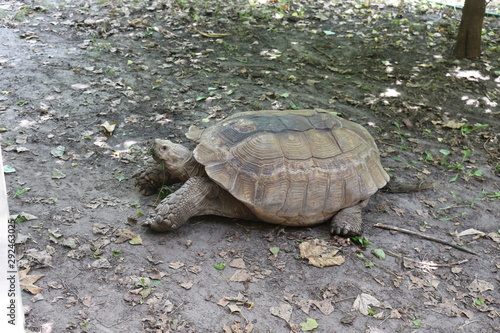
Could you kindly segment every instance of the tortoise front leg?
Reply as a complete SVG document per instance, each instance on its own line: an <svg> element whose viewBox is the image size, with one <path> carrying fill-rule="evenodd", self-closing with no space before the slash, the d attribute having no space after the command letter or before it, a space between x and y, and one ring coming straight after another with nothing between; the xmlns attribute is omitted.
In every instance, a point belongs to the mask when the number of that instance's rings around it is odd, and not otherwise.
<svg viewBox="0 0 500 333"><path fill-rule="evenodd" d="M354 206L343 209L336 213L336 215L332 218L331 223L331 233L344 237L360 236L363 232L362 217L361 212L363 208L367 205L369 200L367 199Z"/></svg>
<svg viewBox="0 0 500 333"><path fill-rule="evenodd" d="M166 231L175 229L185 223L190 218L194 216L211 215L217 215L231 218L250 219L257 219L250 209L243 204L226 191L222 189L210 179L205 177L192 177L186 181L181 188L167 197L156 207L155 214L141 225L157 231Z"/></svg>
<svg viewBox="0 0 500 333"><path fill-rule="evenodd" d="M162 186L167 185L173 184L180 181L173 177L168 173L163 165L157 162L151 158L146 162L145 166L134 174L132 178L137 178L136 179L134 184L138 191L144 195L151 195L156 193L160 190Z"/></svg>

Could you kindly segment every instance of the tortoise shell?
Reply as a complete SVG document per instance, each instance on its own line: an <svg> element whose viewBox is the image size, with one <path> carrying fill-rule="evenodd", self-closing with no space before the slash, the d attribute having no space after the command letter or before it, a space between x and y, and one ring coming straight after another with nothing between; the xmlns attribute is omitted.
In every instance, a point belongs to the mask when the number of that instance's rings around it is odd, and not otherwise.
<svg viewBox="0 0 500 333"><path fill-rule="evenodd" d="M371 135L360 125L338 117L324 110L296 110L276 111L239 112L204 130L190 129L186 136L199 144L194 151L194 158L205 167L206 172L211 179L251 209L256 216L267 222L296 226L312 225L329 219L342 209L355 205L361 201L367 199L386 184L390 178L381 165L379 152Z"/></svg>

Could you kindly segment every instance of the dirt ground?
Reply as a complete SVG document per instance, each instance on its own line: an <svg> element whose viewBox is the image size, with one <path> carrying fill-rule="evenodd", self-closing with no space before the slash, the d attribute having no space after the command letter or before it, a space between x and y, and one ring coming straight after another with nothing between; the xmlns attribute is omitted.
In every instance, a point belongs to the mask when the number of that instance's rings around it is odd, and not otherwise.
<svg viewBox="0 0 500 333"><path fill-rule="evenodd" d="M6 171L10 213L16 218L18 262L22 277L27 332L414 332L500 332L500 147L500 34L498 17L485 17L483 57L471 61L451 57L461 11L424 2L377 3L310 1L247 2L189 1L77 1L4 1L0 3L0 136ZM324 108L364 125L378 142L384 166L392 177L431 181L435 189L410 193L377 192L364 212L366 246L330 235L328 224L305 228L283 228L274 225L212 217L197 218L177 230L161 234L146 230L139 225L153 209L156 196L146 197L135 191L133 174L146 161L153 138L166 138L192 146L184 135L189 125L208 126L240 110ZM339 248L344 264L319 268L300 257L299 244L316 241ZM373 227L377 222L429 235L446 243ZM459 244L478 254L466 253L448 244Z"/></svg>

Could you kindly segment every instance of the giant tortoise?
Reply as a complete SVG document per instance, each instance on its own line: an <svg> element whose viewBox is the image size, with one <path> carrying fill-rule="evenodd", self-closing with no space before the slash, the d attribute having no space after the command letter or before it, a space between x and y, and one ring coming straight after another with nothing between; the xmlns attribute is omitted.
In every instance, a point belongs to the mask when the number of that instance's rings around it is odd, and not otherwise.
<svg viewBox="0 0 500 333"><path fill-rule="evenodd" d="M381 165L379 152L373 139L366 129L360 125L339 117L328 111L316 109L315 110L255 111L236 113L206 129L190 128L186 136L198 144L193 151L168 140L156 140L153 146L156 167L148 167L137 174L136 186L143 194L151 194L164 184L180 181L185 183L178 190L163 200L157 207L154 214L142 225L158 231L165 231L177 228L193 216L216 215L237 219L256 220L287 226L309 226L331 220L331 232L343 236L353 236L362 234L361 211L367 204L370 197L379 189L385 186L390 178Z"/></svg>

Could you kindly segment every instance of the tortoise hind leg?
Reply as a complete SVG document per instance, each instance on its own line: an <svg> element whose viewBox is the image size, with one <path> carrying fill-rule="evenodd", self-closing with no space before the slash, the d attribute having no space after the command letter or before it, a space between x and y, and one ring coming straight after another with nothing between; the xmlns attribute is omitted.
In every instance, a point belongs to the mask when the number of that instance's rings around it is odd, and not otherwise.
<svg viewBox="0 0 500 333"><path fill-rule="evenodd" d="M348 237L357 236L361 235L363 231L361 211L367 205L369 200L367 199L357 204L357 205L340 210L331 220L331 233L344 237Z"/></svg>
<svg viewBox="0 0 500 333"><path fill-rule="evenodd" d="M205 177L191 177L181 188L167 197L156 207L155 214L142 225L157 231L166 231L175 229L185 223L190 218L194 216L211 215L217 215L231 218L250 219L256 219L255 215L243 204L226 191L222 189L210 179Z"/></svg>

